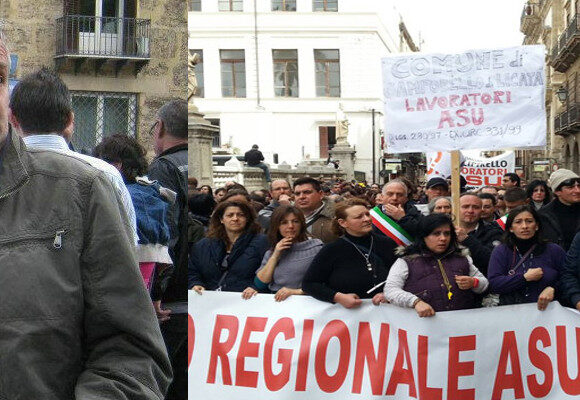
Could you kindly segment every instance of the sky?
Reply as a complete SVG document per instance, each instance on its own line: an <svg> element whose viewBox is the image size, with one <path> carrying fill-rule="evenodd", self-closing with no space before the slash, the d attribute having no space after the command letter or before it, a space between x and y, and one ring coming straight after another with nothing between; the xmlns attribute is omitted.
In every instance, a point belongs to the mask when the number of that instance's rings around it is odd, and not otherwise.
<svg viewBox="0 0 580 400"><path fill-rule="evenodd" d="M519 30L520 26L520 17L526 0L384 0L380 6L382 12L393 13L393 5L401 15L416 44L419 44L419 31L422 42L421 47L422 52L458 52L471 49L496 48L522 45L523 35Z"/></svg>

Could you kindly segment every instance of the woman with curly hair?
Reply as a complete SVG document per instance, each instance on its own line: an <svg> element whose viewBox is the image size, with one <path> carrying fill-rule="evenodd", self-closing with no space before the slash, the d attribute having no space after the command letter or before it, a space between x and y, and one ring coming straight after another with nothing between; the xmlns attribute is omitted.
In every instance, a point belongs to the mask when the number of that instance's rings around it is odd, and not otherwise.
<svg viewBox="0 0 580 400"><path fill-rule="evenodd" d="M188 287L201 295L204 290L219 290L235 292L242 292L246 298L254 287L254 277L268 247L267 237L259 233L261 228L257 221L256 213L246 201L221 201L216 207L211 217L207 237L201 240L194 245L190 253L188 269Z"/></svg>

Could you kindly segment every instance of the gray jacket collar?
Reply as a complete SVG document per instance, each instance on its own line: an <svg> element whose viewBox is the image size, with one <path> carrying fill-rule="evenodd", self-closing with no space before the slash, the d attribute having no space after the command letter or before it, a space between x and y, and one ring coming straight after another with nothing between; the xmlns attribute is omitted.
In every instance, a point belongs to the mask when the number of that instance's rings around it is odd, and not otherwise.
<svg viewBox="0 0 580 400"><path fill-rule="evenodd" d="M29 180L28 165L25 152L26 148L20 137L13 132L10 127L4 146L4 154L0 171L0 199L5 197L17 190Z"/></svg>

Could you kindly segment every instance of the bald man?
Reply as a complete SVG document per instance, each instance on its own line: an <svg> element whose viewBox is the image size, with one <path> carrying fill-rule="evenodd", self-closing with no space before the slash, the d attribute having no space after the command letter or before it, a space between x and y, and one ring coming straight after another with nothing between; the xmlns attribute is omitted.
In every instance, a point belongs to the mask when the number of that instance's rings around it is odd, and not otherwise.
<svg viewBox="0 0 580 400"><path fill-rule="evenodd" d="M417 231L417 227L422 215L420 211L413 205L408 202L408 188L402 180L394 179L385 184L383 188L381 200L382 203L380 207L383 213L392 219L410 235L414 237ZM383 234L376 226L372 226L375 232Z"/></svg>

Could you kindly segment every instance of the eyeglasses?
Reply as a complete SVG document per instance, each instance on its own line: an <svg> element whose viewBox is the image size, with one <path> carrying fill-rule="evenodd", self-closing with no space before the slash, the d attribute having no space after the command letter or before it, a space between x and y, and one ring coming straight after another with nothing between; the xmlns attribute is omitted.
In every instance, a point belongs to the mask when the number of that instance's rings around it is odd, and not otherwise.
<svg viewBox="0 0 580 400"><path fill-rule="evenodd" d="M577 186L580 187L580 178L571 178L566 180L561 183L560 188L565 188L563 187L570 188Z"/></svg>
<svg viewBox="0 0 580 400"><path fill-rule="evenodd" d="M159 122L159 120L157 120L151 127L148 133L150 135L148 136L153 136L153 133L156 127Z"/></svg>

